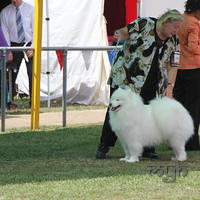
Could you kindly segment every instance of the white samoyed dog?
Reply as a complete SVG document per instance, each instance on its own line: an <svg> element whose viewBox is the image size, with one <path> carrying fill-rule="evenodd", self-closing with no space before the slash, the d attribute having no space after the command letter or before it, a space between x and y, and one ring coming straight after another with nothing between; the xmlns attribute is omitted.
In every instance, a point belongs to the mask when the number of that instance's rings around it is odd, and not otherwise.
<svg viewBox="0 0 200 200"><path fill-rule="evenodd" d="M125 153L125 157L119 160L127 162L139 162L139 158L143 151L143 147L150 146L154 146L155 144L159 144L163 141L166 141L173 150L176 156L172 158L174 160L183 161L187 159L187 156L185 150L185 144L188 139L192 136L194 129L193 125L193 121L187 110L176 100L165 97L155 99L151 101L149 105L144 105L141 97L130 89L122 89L120 88L115 91L111 97L110 102L110 107L109 111L110 117L110 122L112 129L118 137L121 144Z"/></svg>

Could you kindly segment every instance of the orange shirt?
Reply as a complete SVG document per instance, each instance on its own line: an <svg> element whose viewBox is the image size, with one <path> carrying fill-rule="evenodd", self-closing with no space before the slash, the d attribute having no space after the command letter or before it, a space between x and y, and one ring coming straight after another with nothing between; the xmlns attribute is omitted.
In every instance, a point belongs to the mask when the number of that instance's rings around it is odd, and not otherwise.
<svg viewBox="0 0 200 200"><path fill-rule="evenodd" d="M189 14L185 13L184 12L183 17L184 20L178 32L178 35L180 43L180 49L181 53L180 58L180 65L179 69L193 69L200 68L200 22L195 18L193 14Z"/></svg>

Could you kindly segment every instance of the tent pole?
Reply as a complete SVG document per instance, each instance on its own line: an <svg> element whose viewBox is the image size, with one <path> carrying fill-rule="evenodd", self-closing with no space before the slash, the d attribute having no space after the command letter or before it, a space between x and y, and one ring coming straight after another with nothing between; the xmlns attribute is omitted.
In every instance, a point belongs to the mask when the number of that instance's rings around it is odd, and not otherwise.
<svg viewBox="0 0 200 200"><path fill-rule="evenodd" d="M137 18L140 17L141 17L141 0L137 0L136 2L137 6L136 4L137 8Z"/></svg>
<svg viewBox="0 0 200 200"><path fill-rule="evenodd" d="M139 3L139 16L142 17L143 17L142 8L143 4L142 0L140 0Z"/></svg>
<svg viewBox="0 0 200 200"><path fill-rule="evenodd" d="M47 80L48 94L48 109L50 106L50 78L49 63L49 51L47 51L47 74L46 72L47 76ZM47 47L49 47L49 20L50 22L49 13L48 0L46 0L46 14L47 30Z"/></svg>

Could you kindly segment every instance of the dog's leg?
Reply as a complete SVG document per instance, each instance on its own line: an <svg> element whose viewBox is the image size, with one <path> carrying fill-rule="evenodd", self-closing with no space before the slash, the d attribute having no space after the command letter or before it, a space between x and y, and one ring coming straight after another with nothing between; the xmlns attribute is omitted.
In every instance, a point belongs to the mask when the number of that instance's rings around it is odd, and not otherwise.
<svg viewBox="0 0 200 200"><path fill-rule="evenodd" d="M130 158L130 153L129 153L127 145L123 138L119 138L121 144L125 153L125 157L120 159L120 161L125 161Z"/></svg>
<svg viewBox="0 0 200 200"><path fill-rule="evenodd" d="M187 160L187 155L184 148L181 149L183 150L177 149L179 150L175 149L177 150L174 149L175 155L175 157L172 157L172 160L184 161Z"/></svg>
<svg viewBox="0 0 200 200"><path fill-rule="evenodd" d="M126 159L127 160L131 157L129 155L125 155L125 157L120 159L120 161L125 161L126 163Z"/></svg>
<svg viewBox="0 0 200 200"><path fill-rule="evenodd" d="M133 144L129 144L128 147L130 154L130 158L126 160L126 162L130 162L131 163L135 162L139 162L139 157L142 153L142 149L143 151L142 145L138 144L139 143L135 144L137 143L131 143Z"/></svg>
<svg viewBox="0 0 200 200"><path fill-rule="evenodd" d="M126 162L132 163L137 162L139 162L139 157L135 156L131 156L130 158L125 161Z"/></svg>
<svg viewBox="0 0 200 200"><path fill-rule="evenodd" d="M125 157L120 159L120 161L125 161L130 158L130 155L126 144L122 145L125 153Z"/></svg>
<svg viewBox="0 0 200 200"><path fill-rule="evenodd" d="M184 161L187 159L187 155L185 151L185 144L184 141L181 145L180 143L175 145L176 144L172 144L170 145L173 150L175 154L175 157L170 158L173 160Z"/></svg>

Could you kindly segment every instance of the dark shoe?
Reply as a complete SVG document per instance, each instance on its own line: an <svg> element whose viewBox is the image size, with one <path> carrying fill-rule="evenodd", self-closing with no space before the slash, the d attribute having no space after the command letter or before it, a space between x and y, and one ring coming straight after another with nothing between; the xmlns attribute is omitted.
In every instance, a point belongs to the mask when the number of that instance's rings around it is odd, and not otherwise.
<svg viewBox="0 0 200 200"><path fill-rule="evenodd" d="M185 150L188 151L196 151L200 150L200 148L198 147L187 147L186 145Z"/></svg>
<svg viewBox="0 0 200 200"><path fill-rule="evenodd" d="M17 107L17 105L10 102L8 102L8 110L15 110Z"/></svg>
<svg viewBox="0 0 200 200"><path fill-rule="evenodd" d="M97 150L96 155L96 159L106 159L106 153L102 152Z"/></svg>
<svg viewBox="0 0 200 200"><path fill-rule="evenodd" d="M109 150L109 147L103 143L101 143L98 148L96 154L96 159L106 159L106 154Z"/></svg>
<svg viewBox="0 0 200 200"><path fill-rule="evenodd" d="M151 152L144 152L142 156L146 158L157 159L161 158L160 157L160 155L154 152L155 153Z"/></svg>

